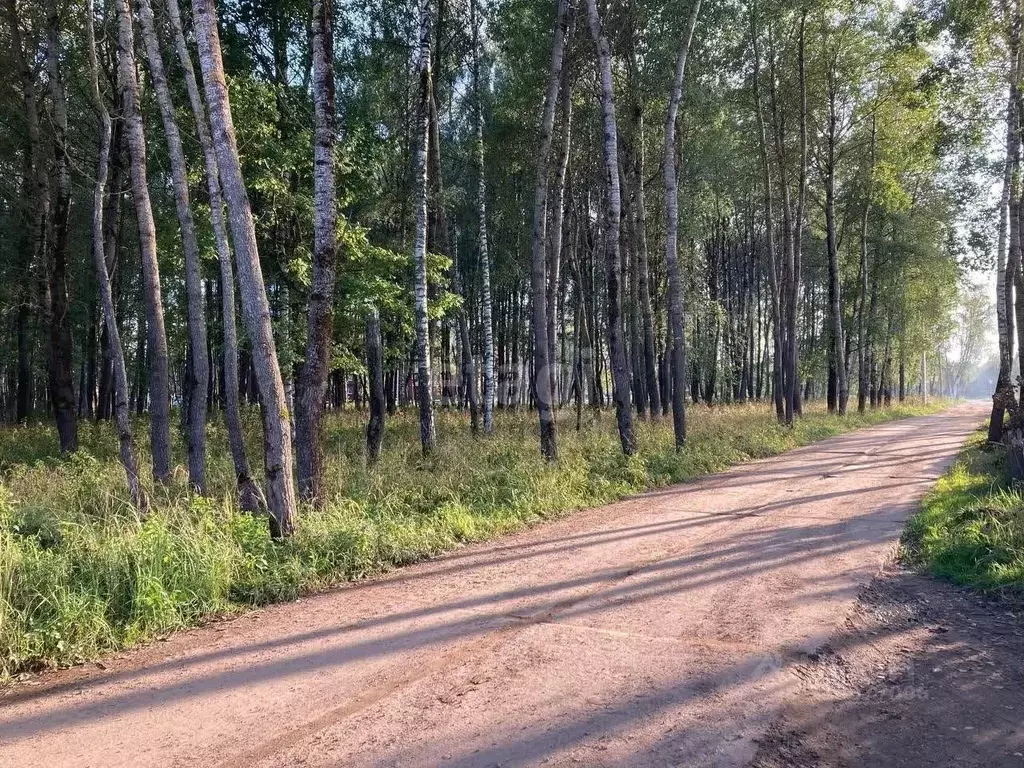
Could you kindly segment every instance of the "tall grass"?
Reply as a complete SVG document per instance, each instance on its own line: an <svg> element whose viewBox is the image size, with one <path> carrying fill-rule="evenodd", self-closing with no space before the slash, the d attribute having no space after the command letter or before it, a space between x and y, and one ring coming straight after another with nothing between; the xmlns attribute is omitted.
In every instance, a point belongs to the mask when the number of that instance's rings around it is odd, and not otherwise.
<svg viewBox="0 0 1024 768"><path fill-rule="evenodd" d="M969 442L954 465L938 482L924 500L921 510L910 523L904 541L909 559L942 578L983 590L1013 593L1017 597L1024 596L1024 491L1010 485L1004 447L987 445L985 433L979 432Z"/></svg>
<svg viewBox="0 0 1024 768"><path fill-rule="evenodd" d="M323 510L301 509L296 536L285 543L271 542L265 521L239 512L233 498L233 471L222 425L210 425L209 497L190 495L180 468L169 488L148 484L154 501L152 514L139 523L130 507L116 453L118 443L109 425L82 425L80 452L66 459L57 458L53 430L45 425L0 430L0 677L47 665L66 665L247 606L294 598L303 591L368 576L583 507L609 502L639 491L685 481L752 458L769 456L803 444L859 427L939 409L934 405L909 405L838 419L813 406L792 430L779 427L767 405L693 408L688 446L679 454L673 448L670 420L639 423L640 452L630 459L621 455L612 417L605 414L576 433L567 414L559 436L560 460L551 466L539 457L534 414L498 413L494 436L472 439L464 415L442 412L438 416L438 449L428 460L421 457L415 412L390 419L382 460L370 470L363 461L363 415L352 412L327 416L325 447L329 498ZM259 424L256 412L245 414L251 456L258 456ZM145 445L146 424L136 424L139 446Z"/></svg>

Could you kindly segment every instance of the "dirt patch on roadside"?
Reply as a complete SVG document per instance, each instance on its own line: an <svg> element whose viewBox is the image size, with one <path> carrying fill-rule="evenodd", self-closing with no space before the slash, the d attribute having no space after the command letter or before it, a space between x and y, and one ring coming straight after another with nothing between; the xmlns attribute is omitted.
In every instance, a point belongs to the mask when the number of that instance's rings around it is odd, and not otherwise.
<svg viewBox="0 0 1024 768"><path fill-rule="evenodd" d="M959 766L1024 766L1024 605L981 596L894 565L886 568L863 592L846 623L848 631L793 672L801 679L801 699L785 708L782 718L761 741L754 768L828 768L874 766Z"/></svg>

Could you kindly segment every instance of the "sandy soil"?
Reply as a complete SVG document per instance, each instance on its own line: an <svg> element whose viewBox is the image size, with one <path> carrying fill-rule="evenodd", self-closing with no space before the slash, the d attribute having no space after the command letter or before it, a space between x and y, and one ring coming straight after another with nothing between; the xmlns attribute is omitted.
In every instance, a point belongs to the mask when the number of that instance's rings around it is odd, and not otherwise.
<svg viewBox="0 0 1024 768"><path fill-rule="evenodd" d="M936 415L866 429L679 487L603 507L363 583L195 630L94 665L53 673L14 687L0 702L0 766L71 766L715 766L817 764L861 764L847 744L879 728L823 732L830 711L840 713L859 686L834 658L854 658L881 630L859 625L871 587L917 502L985 415L978 405L967 405ZM934 652L927 644L938 636L922 621L897 623L883 633L900 657ZM988 739L1008 761L1019 746L1021 712L1014 711L1017 738ZM991 732L979 722L956 739L968 747ZM1020 678L1002 672L1005 686L1020 689Z"/></svg>
<svg viewBox="0 0 1024 768"><path fill-rule="evenodd" d="M800 678L801 695L787 702L781 718L766 735L754 763L755 768L924 767L986 768L990 766L1024 766L1024 605L984 597L891 565L865 589L847 620L847 629L807 663L793 670Z"/></svg>

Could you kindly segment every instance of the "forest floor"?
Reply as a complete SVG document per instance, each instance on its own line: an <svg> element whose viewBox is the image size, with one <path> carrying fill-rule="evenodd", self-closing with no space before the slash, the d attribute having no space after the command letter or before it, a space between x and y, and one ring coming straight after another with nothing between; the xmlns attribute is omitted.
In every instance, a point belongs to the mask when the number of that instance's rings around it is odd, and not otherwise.
<svg viewBox="0 0 1024 768"><path fill-rule="evenodd" d="M220 765L471 766L613 766L1022 765L1024 751L1021 622L1008 606L895 568L890 561L904 524L986 414L979 405L961 405L946 412L858 431L695 481L598 508L360 583L170 636L165 641L71 670L51 672L9 688L0 703L0 764L26 766Z"/></svg>

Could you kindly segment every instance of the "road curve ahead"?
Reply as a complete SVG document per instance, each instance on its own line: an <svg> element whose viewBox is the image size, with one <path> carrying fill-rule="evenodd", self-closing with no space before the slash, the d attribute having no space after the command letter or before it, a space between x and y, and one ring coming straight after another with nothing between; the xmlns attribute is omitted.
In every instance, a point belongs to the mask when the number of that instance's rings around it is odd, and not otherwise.
<svg viewBox="0 0 1024 768"><path fill-rule="evenodd" d="M357 585L185 633L107 662L49 675L0 699L0 766L403 766L739 766L746 763L783 705L801 694L793 667L838 633L859 592L888 556L919 499L986 415L979 405L964 405L945 412L852 433L688 484L596 509Z"/></svg>

